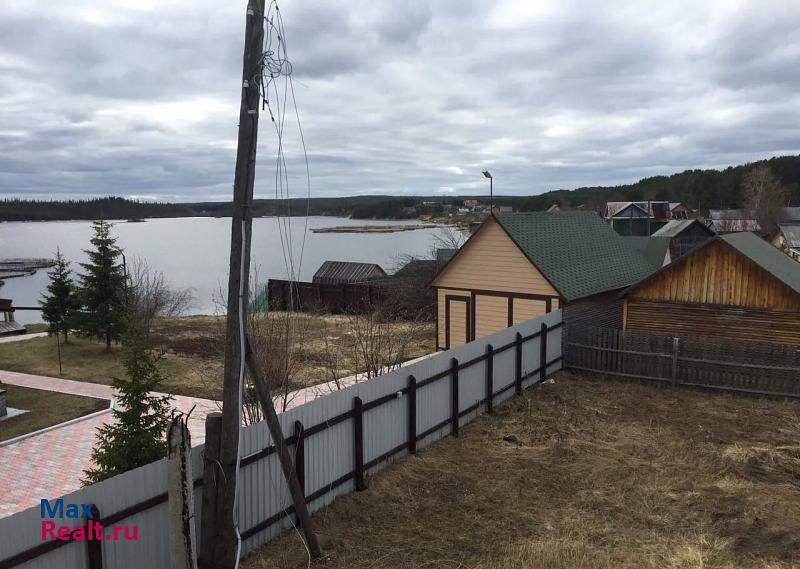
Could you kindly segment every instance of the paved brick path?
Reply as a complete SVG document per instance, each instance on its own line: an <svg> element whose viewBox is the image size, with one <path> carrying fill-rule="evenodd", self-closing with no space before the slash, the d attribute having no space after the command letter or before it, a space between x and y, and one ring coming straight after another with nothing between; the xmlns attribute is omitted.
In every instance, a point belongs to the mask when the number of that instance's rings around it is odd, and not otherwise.
<svg viewBox="0 0 800 569"><path fill-rule="evenodd" d="M112 419L111 410L97 413L67 424L55 427L0 447L0 518L38 504L42 498L52 498L75 491L82 486L83 473L91 463L91 452L96 440L96 430ZM0 371L0 381L13 385L111 400L114 394L112 386L4 371ZM196 404L189 422L193 445L201 444L204 440L204 421L207 414L220 408L218 403L211 400L173 395L175 408L186 413Z"/></svg>
<svg viewBox="0 0 800 569"><path fill-rule="evenodd" d="M0 443L0 518L39 504L42 498L52 499L79 489L82 485L83 472L91 465L91 452L96 440L96 429L112 419L110 410L97 413L67 424L60 425L9 444ZM112 400L115 390L112 386L0 370L0 382L19 386ZM187 412L196 405L189 422L193 447L204 442L204 424L207 414L221 409L221 403L216 401L175 395L173 405L182 412ZM321 384L288 393L286 409L291 408L366 379L363 375L355 375L338 381ZM283 408L282 399L276 396L275 405L279 413ZM403 363L407 365L422 358Z"/></svg>

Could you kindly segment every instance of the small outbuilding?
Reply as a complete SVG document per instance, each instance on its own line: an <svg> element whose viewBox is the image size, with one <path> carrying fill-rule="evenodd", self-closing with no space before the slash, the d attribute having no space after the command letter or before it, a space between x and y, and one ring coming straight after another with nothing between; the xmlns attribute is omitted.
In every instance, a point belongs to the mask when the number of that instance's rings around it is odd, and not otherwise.
<svg viewBox="0 0 800 569"><path fill-rule="evenodd" d="M345 261L325 261L316 272L313 277L312 282L318 284L340 284L363 283L377 279L384 278L388 275L379 265L372 263L355 262Z"/></svg>
<svg viewBox="0 0 800 569"><path fill-rule="evenodd" d="M715 237L624 291L624 329L674 334L698 334L800 345L800 265L754 233L742 232Z"/></svg>
<svg viewBox="0 0 800 569"><path fill-rule="evenodd" d="M690 220L672 220L653 234L653 237L664 237L669 239L669 246L670 256L673 260L692 250L702 243L715 235L715 232L703 223L695 219Z"/></svg>
<svg viewBox="0 0 800 569"><path fill-rule="evenodd" d="M4 299L0 298L0 336L20 334L25 334L27 330L25 326L15 320L14 314L15 310L11 299Z"/></svg>
<svg viewBox="0 0 800 569"><path fill-rule="evenodd" d="M654 268L594 212L530 212L490 215L430 283L437 293L437 349L448 349L560 308L564 309L565 323L585 321L620 328L622 324L622 301L618 294L620 290L652 273Z"/></svg>
<svg viewBox="0 0 800 569"><path fill-rule="evenodd" d="M781 224L773 233L770 237L770 240L774 246L783 251L796 261L800 261L800 224L794 225Z"/></svg>

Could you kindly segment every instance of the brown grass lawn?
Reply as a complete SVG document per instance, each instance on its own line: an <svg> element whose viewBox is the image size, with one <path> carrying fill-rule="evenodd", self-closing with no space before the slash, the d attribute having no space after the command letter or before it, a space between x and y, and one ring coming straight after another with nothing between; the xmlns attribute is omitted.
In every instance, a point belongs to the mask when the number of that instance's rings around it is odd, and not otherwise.
<svg viewBox="0 0 800 569"><path fill-rule="evenodd" d="M63 373L60 377L96 383L110 384L114 377L120 377L125 373L120 360L120 346L114 344L111 351L107 352L103 343L88 339L71 337L67 344L61 343L61 356ZM0 369L55 377L59 377L58 351L55 337L44 337L24 341L0 344ZM197 361L167 353L160 363L167 378L163 386L163 390L171 393L209 397L217 391L209 379L202 373Z"/></svg>
<svg viewBox="0 0 800 569"><path fill-rule="evenodd" d="M107 408L110 402L106 400L51 392L3 384L1 388L6 390L7 406L30 411L27 413L0 421L0 441L2 441Z"/></svg>
<svg viewBox="0 0 800 569"><path fill-rule="evenodd" d="M152 343L165 352L161 366L167 378L161 390L170 393L216 399L221 399L221 385L224 338L224 318L216 316L194 316L155 320L151 334ZM333 346L343 346L349 339L344 328L344 318L339 316L298 314L298 333L291 338L297 364L291 375L297 388L329 380L323 364L324 336L328 337ZM87 339L71 337L69 343L61 345L63 378L107 384L124 373L120 360L120 346L113 346L111 352L106 352L104 344ZM0 344L0 369L58 377L59 373L56 341L54 336L10 343ZM409 358L417 357L434 351L433 323L414 325L418 333L409 351ZM344 368L341 376L364 370ZM399 329L408 325L400 323L395 326Z"/></svg>
<svg viewBox="0 0 800 569"><path fill-rule="evenodd" d="M343 497L314 517L326 555L321 568L464 568L487 569L536 568L784 568L800 566L800 403L759 399L576 377L566 372L559 374L554 385L543 385L497 409L495 416L476 419L458 439L448 438L370 478L368 491ZM306 553L296 534L289 532L265 546L242 563L246 569L307 567Z"/></svg>

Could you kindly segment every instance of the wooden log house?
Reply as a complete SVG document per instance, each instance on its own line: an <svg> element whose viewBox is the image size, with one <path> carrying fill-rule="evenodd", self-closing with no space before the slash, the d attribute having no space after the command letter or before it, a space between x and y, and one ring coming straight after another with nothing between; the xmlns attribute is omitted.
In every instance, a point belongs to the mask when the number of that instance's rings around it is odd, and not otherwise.
<svg viewBox="0 0 800 569"><path fill-rule="evenodd" d="M624 291L624 329L678 334L697 334L794 344L800 345L800 265L755 234L743 232L723 235L711 239L652 275Z"/></svg>

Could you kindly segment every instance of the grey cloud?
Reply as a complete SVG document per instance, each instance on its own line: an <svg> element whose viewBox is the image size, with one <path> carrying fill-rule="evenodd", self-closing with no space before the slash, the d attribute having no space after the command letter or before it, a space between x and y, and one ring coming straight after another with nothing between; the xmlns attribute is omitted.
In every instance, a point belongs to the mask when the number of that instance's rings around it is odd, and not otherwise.
<svg viewBox="0 0 800 569"><path fill-rule="evenodd" d="M634 0L599 3L584 0L528 2L457 1L423 2L297 0L282 7L315 195L384 193L431 194L448 187L459 193L485 193L480 169L492 168L498 193L537 194L550 189L629 182L643 176L696 167L716 167L800 150L800 74L795 63L800 51L800 15L790 2L699 3L683 0L650 7ZM160 1L140 10L82 0L31 18L19 0L0 3L0 196L152 195L175 200L227 199L231 194L245 7L218 0ZM274 196L275 128L263 115L256 195ZM304 167L294 116L288 115L285 141L293 196L305 192Z"/></svg>

